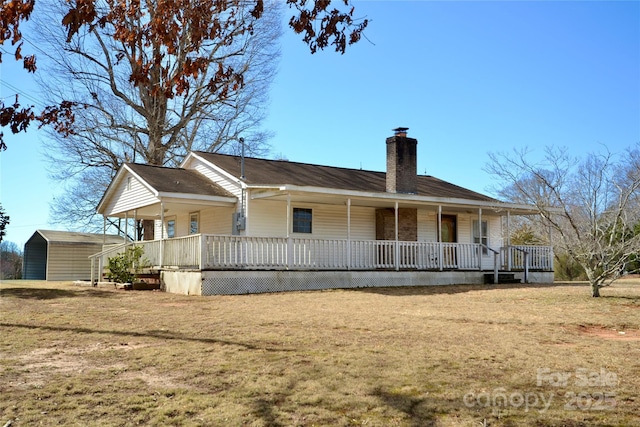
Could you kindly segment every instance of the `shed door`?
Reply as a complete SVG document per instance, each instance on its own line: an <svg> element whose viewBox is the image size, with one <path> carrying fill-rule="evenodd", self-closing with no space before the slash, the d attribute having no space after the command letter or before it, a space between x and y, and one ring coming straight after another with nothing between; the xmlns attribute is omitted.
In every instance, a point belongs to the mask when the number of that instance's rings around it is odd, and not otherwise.
<svg viewBox="0 0 640 427"><path fill-rule="evenodd" d="M29 280L46 280L47 252L47 242L38 233L30 239L25 246L23 264L23 278Z"/></svg>

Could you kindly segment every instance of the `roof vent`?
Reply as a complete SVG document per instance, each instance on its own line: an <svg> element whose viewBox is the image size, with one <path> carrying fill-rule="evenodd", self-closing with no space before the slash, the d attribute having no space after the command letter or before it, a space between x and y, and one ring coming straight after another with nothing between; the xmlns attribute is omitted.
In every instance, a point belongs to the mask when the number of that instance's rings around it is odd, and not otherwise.
<svg viewBox="0 0 640 427"><path fill-rule="evenodd" d="M394 134L394 136L406 137L407 136L407 132L409 128L405 127L399 127L394 129L393 128Z"/></svg>

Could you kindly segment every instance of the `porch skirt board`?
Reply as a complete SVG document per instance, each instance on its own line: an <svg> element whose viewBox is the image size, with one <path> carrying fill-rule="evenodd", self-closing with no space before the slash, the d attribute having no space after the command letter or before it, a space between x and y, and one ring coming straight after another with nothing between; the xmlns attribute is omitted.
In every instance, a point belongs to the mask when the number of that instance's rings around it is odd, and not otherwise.
<svg viewBox="0 0 640 427"><path fill-rule="evenodd" d="M485 272L475 271L416 272L390 271L217 271L162 271L162 289L168 292L189 295L229 295L273 292L376 287L418 286L464 284L483 284ZM547 276L536 278L543 281L548 280ZM551 282L554 274L550 274Z"/></svg>

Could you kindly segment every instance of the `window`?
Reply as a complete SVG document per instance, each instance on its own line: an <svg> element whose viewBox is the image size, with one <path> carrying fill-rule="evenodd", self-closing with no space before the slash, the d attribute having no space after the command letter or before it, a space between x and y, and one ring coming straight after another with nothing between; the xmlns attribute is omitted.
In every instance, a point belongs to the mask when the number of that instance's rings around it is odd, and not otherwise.
<svg viewBox="0 0 640 427"><path fill-rule="evenodd" d="M132 177L127 177L126 186L126 190L131 190L132 182Z"/></svg>
<svg viewBox="0 0 640 427"><path fill-rule="evenodd" d="M200 213L196 212L195 213L191 213L190 216L189 234L195 234L199 233L199 214Z"/></svg>
<svg viewBox="0 0 640 427"><path fill-rule="evenodd" d="M169 219L171 220L167 220L167 225L166 229L167 233L167 238L174 238L175 236L175 230L176 220L174 219Z"/></svg>
<svg viewBox="0 0 640 427"><path fill-rule="evenodd" d="M478 224L478 220L473 220L473 243L481 243L486 246L488 246L488 230L487 221L482 221L482 237L480 240L480 236ZM483 254L488 254L488 250L487 247L483 247Z"/></svg>
<svg viewBox="0 0 640 427"><path fill-rule="evenodd" d="M294 208L293 211L293 233L312 233L312 209Z"/></svg>

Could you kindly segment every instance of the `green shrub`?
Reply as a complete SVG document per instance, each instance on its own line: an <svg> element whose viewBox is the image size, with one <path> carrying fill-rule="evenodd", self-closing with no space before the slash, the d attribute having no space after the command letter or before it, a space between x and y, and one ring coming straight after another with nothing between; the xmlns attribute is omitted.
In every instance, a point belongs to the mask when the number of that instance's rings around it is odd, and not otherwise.
<svg viewBox="0 0 640 427"><path fill-rule="evenodd" d="M126 251L108 259L108 271L107 276L109 279L119 283L133 283L136 277L136 274L140 272L141 269L148 265L148 261L142 258L144 251L143 247L139 246L126 247Z"/></svg>
<svg viewBox="0 0 640 427"><path fill-rule="evenodd" d="M567 281L588 280L584 269L567 254L561 253L555 255L554 266L555 275L555 280Z"/></svg>

